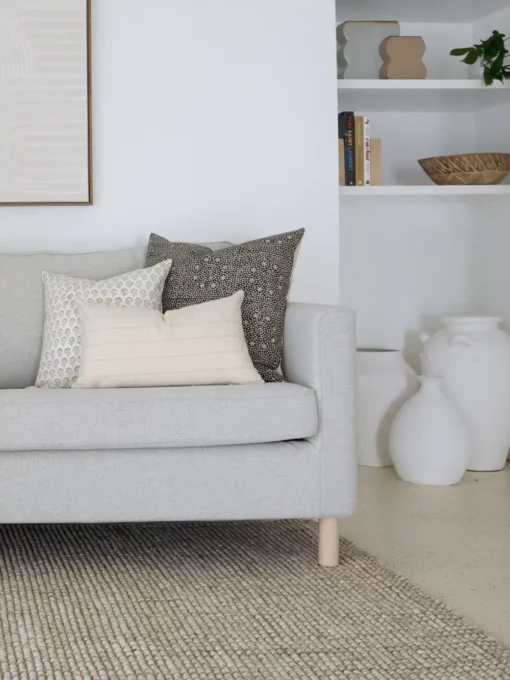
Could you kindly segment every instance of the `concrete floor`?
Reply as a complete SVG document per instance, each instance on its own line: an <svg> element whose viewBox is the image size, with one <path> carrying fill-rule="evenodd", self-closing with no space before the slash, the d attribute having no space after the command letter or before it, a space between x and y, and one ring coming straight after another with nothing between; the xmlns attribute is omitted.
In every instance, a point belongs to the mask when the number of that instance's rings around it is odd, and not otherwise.
<svg viewBox="0 0 510 680"><path fill-rule="evenodd" d="M421 487L401 482L393 469L359 468L359 501L357 517L341 521L341 534L380 559L384 563L433 595L442 599L453 609L489 632L500 640L510 645L510 463L502 473L468 473L460 485L453 487Z"/></svg>

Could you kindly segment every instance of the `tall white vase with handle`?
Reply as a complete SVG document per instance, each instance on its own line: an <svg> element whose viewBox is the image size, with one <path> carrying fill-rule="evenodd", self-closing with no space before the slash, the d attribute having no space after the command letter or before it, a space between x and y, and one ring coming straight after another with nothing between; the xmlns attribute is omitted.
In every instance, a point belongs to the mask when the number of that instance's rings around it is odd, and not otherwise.
<svg viewBox="0 0 510 680"><path fill-rule="evenodd" d="M378 467L392 466L389 454L388 441L389 429L396 414L403 403L418 391L419 383L415 372L405 361L400 351L394 350L359 350L357 354L357 407L358 429L358 463L363 466Z"/></svg>
<svg viewBox="0 0 510 680"><path fill-rule="evenodd" d="M421 358L422 372L427 375L444 377L444 391L458 409L471 431L473 442L473 453L467 469L481 471L501 470L505 466L510 448L510 336L500 328L500 319L492 317L459 317L443 319L444 327L431 337L425 334L421 336L424 346Z"/></svg>
<svg viewBox="0 0 510 680"><path fill-rule="evenodd" d="M404 481L422 485L446 486L456 484L462 479L472 452L472 443L469 429L450 400L446 397L441 388L441 378L423 377L421 390L403 406L397 415L391 427L389 441L391 456L397 472Z"/></svg>

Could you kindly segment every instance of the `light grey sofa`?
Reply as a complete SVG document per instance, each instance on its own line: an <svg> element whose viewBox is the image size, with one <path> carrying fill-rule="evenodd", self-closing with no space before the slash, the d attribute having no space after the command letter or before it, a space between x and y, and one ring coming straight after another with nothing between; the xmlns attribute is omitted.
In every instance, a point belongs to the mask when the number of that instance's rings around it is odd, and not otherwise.
<svg viewBox="0 0 510 680"><path fill-rule="evenodd" d="M355 419L354 408L355 322L353 313L347 309L305 304L289 304L284 343L284 374L289 383L265 385L106 390L55 390L25 389L35 382L41 346L43 322L42 270L89 278L106 278L144 266L144 249L85 254L0 255L0 523L50 523L320 518L319 541L320 564L331 566L338 564L338 518L353 514L356 495Z"/></svg>

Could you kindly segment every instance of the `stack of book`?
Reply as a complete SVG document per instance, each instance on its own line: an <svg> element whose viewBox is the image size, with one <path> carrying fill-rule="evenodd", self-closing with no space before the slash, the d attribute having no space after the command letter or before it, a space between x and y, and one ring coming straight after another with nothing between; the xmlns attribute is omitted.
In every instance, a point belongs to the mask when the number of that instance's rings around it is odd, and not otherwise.
<svg viewBox="0 0 510 680"><path fill-rule="evenodd" d="M338 117L340 165L340 186L374 186L382 184L381 150L381 139L371 138L370 119L348 111L340 113Z"/></svg>

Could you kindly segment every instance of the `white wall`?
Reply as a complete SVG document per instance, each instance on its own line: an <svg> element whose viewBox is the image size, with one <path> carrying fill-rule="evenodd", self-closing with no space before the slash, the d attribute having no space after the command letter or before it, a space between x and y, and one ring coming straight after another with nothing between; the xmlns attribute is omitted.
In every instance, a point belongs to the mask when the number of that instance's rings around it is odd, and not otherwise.
<svg viewBox="0 0 510 680"><path fill-rule="evenodd" d="M457 59L449 56L450 50L456 47L463 47L470 46L473 42L473 34L472 25L468 23L409 23L403 22L401 26L401 35L408 36L420 35L424 40L426 45L426 51L424 57L424 62L427 68L427 79L452 79L469 77L469 67Z"/></svg>
<svg viewBox="0 0 510 680"><path fill-rule="evenodd" d="M307 233L300 255L293 295L295 299L336 303L339 297L338 214L336 123L336 57L334 0L107 0L96 0L93 11L95 206L72 208L0 208L0 250L12 252L43 249L73 251L122 247L145 242L151 230L178 241L226 240L240 241L305 226Z"/></svg>
<svg viewBox="0 0 510 680"><path fill-rule="evenodd" d="M503 201L486 200L478 203L474 215L480 231L480 247L476 260L484 302L484 312L502 317L510 330L510 197L506 197ZM510 118L510 104L489 110L479 131L478 145L481 150L510 152L510 134L508 130L508 122ZM495 29L510 36L510 7L508 9L492 14L477 22L474 27L475 36L485 39ZM510 87L510 81L507 81L506 87Z"/></svg>
<svg viewBox="0 0 510 680"><path fill-rule="evenodd" d="M440 113L427 111L423 113L413 112L381 112L363 111L363 115L367 116L371 122L372 136L382 140L382 149L383 183L389 185L421 185L431 183L418 163L418 159L449 154L463 153L467 150L476 150L476 113Z"/></svg>
<svg viewBox="0 0 510 680"><path fill-rule="evenodd" d="M437 201L412 199L395 200L390 197L370 199L364 203L358 199L342 202L341 223L341 281L342 301L354 307L358 313L358 341L360 346L393 349L404 348L407 357L415 366L420 348L418 337L421 330L431 331L437 327L441 316L481 312L472 260L477 240L477 230L470 216L473 207L470 201L447 199Z"/></svg>

